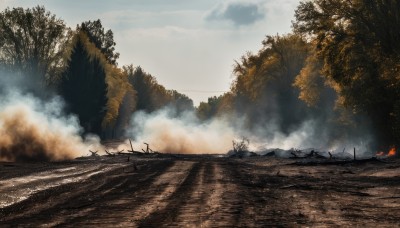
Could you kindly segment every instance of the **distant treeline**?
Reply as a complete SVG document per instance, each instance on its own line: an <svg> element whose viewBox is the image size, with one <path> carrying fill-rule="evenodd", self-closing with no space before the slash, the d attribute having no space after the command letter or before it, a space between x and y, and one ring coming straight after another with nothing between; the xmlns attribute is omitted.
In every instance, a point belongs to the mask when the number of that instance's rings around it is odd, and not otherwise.
<svg viewBox="0 0 400 228"><path fill-rule="evenodd" d="M359 0L308 0L300 3L296 10L292 34L269 36L263 41L263 47L257 54L247 53L236 64L233 71L235 79L232 83L230 92L218 97L212 97L198 106L198 116L205 119L228 113L247 117L249 127L254 128L273 120L277 130L287 134L309 119L318 121L320 129L329 128L330 138L351 137L366 133L368 128L375 138L373 146L377 149L384 149L393 145L399 145L400 133L400 1L394 0L377 1Z"/></svg>
<svg viewBox="0 0 400 228"><path fill-rule="evenodd" d="M0 13L0 74L2 87L16 87L23 92L33 94L44 99L55 94L61 95L66 103L66 112L75 114L84 130L83 134L91 133L96 134L106 139L123 137L124 132L134 112L139 110L151 112L166 106L169 106L177 112L194 109L192 100L186 96L173 90L168 90L157 82L155 78L138 67L130 65L119 68L117 64L119 53L115 52L115 44L112 31L104 29L100 20L83 22L74 29L68 28L63 21L40 6L32 8L8 8Z"/></svg>

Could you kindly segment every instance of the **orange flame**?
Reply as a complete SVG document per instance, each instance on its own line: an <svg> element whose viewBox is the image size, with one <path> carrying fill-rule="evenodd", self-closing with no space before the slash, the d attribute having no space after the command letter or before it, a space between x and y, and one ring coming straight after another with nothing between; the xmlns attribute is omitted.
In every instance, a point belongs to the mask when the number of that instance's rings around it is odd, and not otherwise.
<svg viewBox="0 0 400 228"><path fill-rule="evenodd" d="M392 147L388 153L387 156L391 157L389 156L395 156L396 154L396 148L394 147Z"/></svg>
<svg viewBox="0 0 400 228"><path fill-rule="evenodd" d="M388 157L395 156L396 154L396 148L394 147L392 147L387 154L386 154L382 151L376 153L376 156L385 156L385 155Z"/></svg>

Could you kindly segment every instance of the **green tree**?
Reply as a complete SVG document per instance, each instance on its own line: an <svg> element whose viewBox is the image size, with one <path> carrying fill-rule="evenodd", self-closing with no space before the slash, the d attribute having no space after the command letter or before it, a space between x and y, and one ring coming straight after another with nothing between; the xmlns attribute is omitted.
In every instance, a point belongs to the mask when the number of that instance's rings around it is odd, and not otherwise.
<svg viewBox="0 0 400 228"><path fill-rule="evenodd" d="M107 110L106 111L107 99L107 92L106 73L104 63L105 62L100 59L105 57L100 54L95 52L96 48L93 44L89 42L88 38L85 33L81 31L74 37L71 54L66 70L62 75L60 86L60 91L67 104L69 111L77 115L81 125L84 129L84 133L93 133L101 135L102 131L102 122Z"/></svg>
<svg viewBox="0 0 400 228"><path fill-rule="evenodd" d="M0 64L5 69L35 78L31 83L50 83L61 73L65 64L63 57L63 52L68 40L71 36L63 20L59 19L41 6L37 6L32 8L24 9L20 7L11 9L7 8L0 13Z"/></svg>

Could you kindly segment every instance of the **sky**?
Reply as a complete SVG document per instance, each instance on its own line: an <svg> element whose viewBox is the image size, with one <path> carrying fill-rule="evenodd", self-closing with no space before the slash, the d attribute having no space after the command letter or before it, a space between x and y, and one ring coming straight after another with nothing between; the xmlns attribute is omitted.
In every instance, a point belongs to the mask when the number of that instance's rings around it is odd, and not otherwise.
<svg viewBox="0 0 400 228"><path fill-rule="evenodd" d="M233 78L232 71L235 61L249 51L255 53L262 47L261 43L267 35L285 34L291 32L291 22L294 18L294 10L301 0L169 0L35 0L0 0L0 9L16 7L33 7L40 4L59 18L63 19L67 25L73 28L84 21L101 19L104 28L113 30L116 46L116 51L120 53L117 66L129 65L140 66L147 72L156 77L158 82L168 89L173 89L185 94L192 98L196 106L202 101L207 101L207 97L220 95L229 90Z"/></svg>

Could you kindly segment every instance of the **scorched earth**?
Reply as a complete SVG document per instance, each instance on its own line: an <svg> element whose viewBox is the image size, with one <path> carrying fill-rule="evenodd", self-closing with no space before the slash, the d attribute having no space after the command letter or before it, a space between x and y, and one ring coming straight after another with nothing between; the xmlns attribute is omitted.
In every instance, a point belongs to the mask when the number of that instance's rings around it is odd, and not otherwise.
<svg viewBox="0 0 400 228"><path fill-rule="evenodd" d="M122 155L110 157L88 157L67 162L13 163L0 163L0 227L16 226L27 227L53 226L90 227L163 227L168 226L185 227L230 227L234 226L247 227L282 226L398 226L400 222L400 163L398 159L370 160L363 162L352 162L341 164L301 161L292 159L271 157L229 158L218 156L197 155L193 156L151 154L153 155L131 156Z"/></svg>

